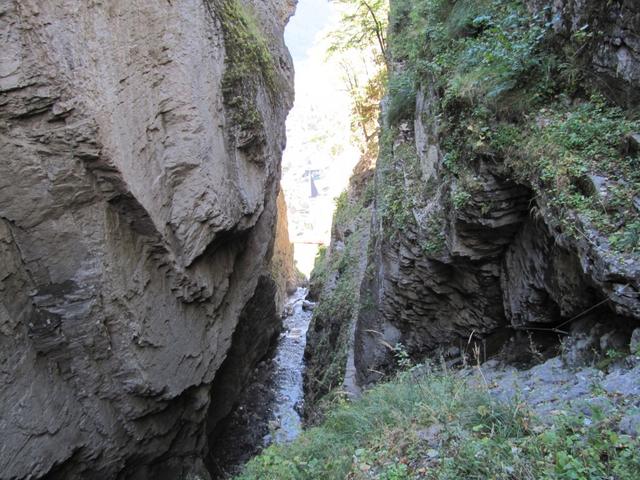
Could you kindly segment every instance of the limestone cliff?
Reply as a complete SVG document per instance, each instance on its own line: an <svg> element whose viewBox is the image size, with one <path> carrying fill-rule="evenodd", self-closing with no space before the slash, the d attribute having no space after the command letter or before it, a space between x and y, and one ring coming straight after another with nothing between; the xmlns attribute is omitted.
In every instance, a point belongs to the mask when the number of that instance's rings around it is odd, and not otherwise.
<svg viewBox="0 0 640 480"><path fill-rule="evenodd" d="M481 361L501 351L508 359L527 362L534 356L567 352L577 343L582 353L565 356L582 360L619 349L628 351L632 330L640 325L640 213L638 92L640 63L637 34L640 29L640 8L636 2L487 0L481 2L392 0L389 38L390 66L388 95L383 105L382 131L368 243L354 257L368 255L368 264L357 294L353 341L347 354L337 349L344 361L331 386L339 385L352 357L359 385L378 380L397 366L398 355L436 356L452 363L472 357L475 345ZM326 332L348 328L338 320L320 328ZM334 267L328 278L345 267Z"/></svg>
<svg viewBox="0 0 640 480"><path fill-rule="evenodd" d="M292 66L281 36L295 2L283 0L199 0L86 2L82 0L9 0L0 5L0 253L2 272L0 276L0 468L1 478L185 478L188 471L206 477L201 461L207 449L207 417L211 417L212 384L236 336L236 326L242 317L245 344L255 342L256 357L278 327L276 306L251 300L274 292L269 266L274 242L281 153L285 143L284 120L292 102Z"/></svg>

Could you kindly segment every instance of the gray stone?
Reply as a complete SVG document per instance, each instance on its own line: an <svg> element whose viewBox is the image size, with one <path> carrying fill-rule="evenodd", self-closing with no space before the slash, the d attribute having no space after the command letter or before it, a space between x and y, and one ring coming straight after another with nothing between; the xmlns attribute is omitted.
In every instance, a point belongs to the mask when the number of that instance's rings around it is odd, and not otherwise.
<svg viewBox="0 0 640 480"><path fill-rule="evenodd" d="M640 398L640 365L630 370L624 369L617 369L612 372L603 380L602 385L605 390L610 394L629 396Z"/></svg>
<svg viewBox="0 0 640 480"><path fill-rule="evenodd" d="M630 134L627 138L627 140L629 151L629 152L635 154L640 153L640 133L632 133L634 134Z"/></svg>
<svg viewBox="0 0 640 480"><path fill-rule="evenodd" d="M440 424L434 424L429 427L425 429L419 430L416 433L419 439L427 444L431 448L436 448L440 446L441 441L440 437L444 430L444 427Z"/></svg>
<svg viewBox="0 0 640 480"><path fill-rule="evenodd" d="M618 427L621 432L630 435L637 438L640 434L640 413L636 412L624 416L621 420Z"/></svg>
<svg viewBox="0 0 640 480"><path fill-rule="evenodd" d="M632 354L636 355L640 355L640 328L638 328L633 331L629 345L630 351Z"/></svg>
<svg viewBox="0 0 640 480"><path fill-rule="evenodd" d="M212 399L211 386L231 346L231 339L247 303L255 296L259 279L267 275L274 245L281 152L285 141L284 119L292 101L290 60L282 41L283 26L292 10L286 0L244 1L255 12L274 55L276 74L283 89L271 100L261 82L247 82L246 96L269 125L251 146L241 144L233 110L226 102L221 88L225 65L224 35L219 21L201 0L87 2L83 0L7 0L0 7L0 266L0 438L0 470L2 478L172 478L203 474L200 467L207 445L207 419ZM274 331L267 311L249 321L258 356L263 341Z"/></svg>
<svg viewBox="0 0 640 480"><path fill-rule="evenodd" d="M600 339L600 351L606 354L611 351L619 352L620 351L626 350L627 346L629 343L629 339L627 335L620 331L610 331L602 336Z"/></svg>
<svg viewBox="0 0 640 480"><path fill-rule="evenodd" d="M593 368L567 369L560 358L556 357L528 370L505 369L497 364L488 362L482 365L482 376L475 368L472 375L463 373L473 386L485 388L489 385L490 394L498 400L510 402L515 401L522 402L544 423L551 424L558 412L580 413L593 421L610 416L611 412L632 408L620 424L620 430L624 433L630 433L633 428L638 428L637 418L640 381L640 367L629 369L620 368L607 375Z"/></svg>

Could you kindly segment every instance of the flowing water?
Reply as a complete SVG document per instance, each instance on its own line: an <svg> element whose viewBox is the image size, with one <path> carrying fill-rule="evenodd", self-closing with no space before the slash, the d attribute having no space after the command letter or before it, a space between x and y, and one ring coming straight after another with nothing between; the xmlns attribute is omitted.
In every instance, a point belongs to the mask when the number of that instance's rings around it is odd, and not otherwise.
<svg viewBox="0 0 640 480"><path fill-rule="evenodd" d="M292 441L302 430L301 414L303 399L303 384L304 352L306 344L306 335L312 313L304 308L307 289L300 288L289 297L285 311L284 328L272 357L261 362L253 373L249 385L241 397L237 408L225 421L218 438L217 447L214 455L218 478L226 478L238 472L243 464L271 443L280 443Z"/></svg>
<svg viewBox="0 0 640 480"><path fill-rule="evenodd" d="M275 415L276 427L273 440L277 443L292 441L300 433L302 426L300 413L302 408L303 396L303 380L304 352L306 344L306 336L312 312L304 310L304 304L307 293L306 289L299 288L293 296L291 296L287 307L291 313L284 320L284 332L280 338L276 352L274 375L276 394Z"/></svg>

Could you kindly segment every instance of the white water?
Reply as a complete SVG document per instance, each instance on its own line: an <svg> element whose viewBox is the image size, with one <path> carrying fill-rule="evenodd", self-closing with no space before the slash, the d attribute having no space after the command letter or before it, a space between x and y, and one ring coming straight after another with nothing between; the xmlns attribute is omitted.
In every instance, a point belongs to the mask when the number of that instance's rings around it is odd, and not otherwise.
<svg viewBox="0 0 640 480"><path fill-rule="evenodd" d="M308 290L300 288L289 299L287 310L292 313L284 319L284 331L279 340L274 360L275 368L273 379L274 379L276 395L274 408L275 422L275 430L272 437L265 439L267 443L271 440L277 443L290 442L298 436L302 429L302 423L300 413L303 400L303 384L304 352L306 344L306 336L311 316L311 312L303 310L303 304Z"/></svg>

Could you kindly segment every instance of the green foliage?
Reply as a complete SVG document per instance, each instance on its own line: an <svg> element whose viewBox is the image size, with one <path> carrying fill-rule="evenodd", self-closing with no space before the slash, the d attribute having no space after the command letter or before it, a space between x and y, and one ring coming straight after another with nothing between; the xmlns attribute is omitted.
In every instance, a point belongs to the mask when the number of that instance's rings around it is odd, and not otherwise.
<svg viewBox="0 0 640 480"><path fill-rule="evenodd" d="M204 0L211 14L220 20L224 36L226 57L222 88L225 104L234 110L234 122L246 129L253 129L262 127L262 118L255 106L256 82L262 81L274 99L277 95L280 87L273 57L269 49L264 35L253 13L246 8L239 0Z"/></svg>
<svg viewBox="0 0 640 480"><path fill-rule="evenodd" d="M342 15L339 28L331 32L331 45L328 53L342 52L354 49L362 50L370 45L375 45L379 50L379 55L386 58L386 36L389 4L389 0L333 0L336 2L349 7Z"/></svg>
<svg viewBox="0 0 640 480"><path fill-rule="evenodd" d="M398 343L394 346L393 355L399 368L399 369L406 370L414 366L404 344Z"/></svg>
<svg viewBox="0 0 640 480"><path fill-rule="evenodd" d="M413 178L419 178L417 154L414 144L402 143L393 144L398 133L396 129L391 128L386 130L380 138L380 154L377 168L380 180L377 185L378 203L377 207L384 229L388 233L404 231L412 220L413 216L412 210L416 196L412 195L417 192L406 190L404 168L412 169Z"/></svg>
<svg viewBox="0 0 640 480"><path fill-rule="evenodd" d="M465 190L456 190L452 195L452 203L456 209L460 209L467 205L472 198L471 193Z"/></svg>
<svg viewBox="0 0 640 480"><path fill-rule="evenodd" d="M403 121L412 120L415 113L416 97L416 89L415 80L410 72L407 71L403 72L395 72L390 75L387 88L389 101L386 111L387 122L392 125L398 125Z"/></svg>
<svg viewBox="0 0 640 480"><path fill-rule="evenodd" d="M532 186L539 197L550 205L565 233L593 241L592 232L597 232L618 253L637 253L640 249L640 212L635 204L640 196L640 157L621 148L628 134L640 131L640 122L625 117L625 112L609 105L601 96L589 95L580 53L598 36L586 26L568 39L555 38L545 10L540 15L532 15L521 0L416 0L400 0L392 4L389 41L392 59L399 64L388 85L389 105L387 118L392 126L411 119L417 85L428 85L435 95L431 109L437 119L445 167L461 188L452 192L452 206L462 208L472 199L473 186L463 184L478 159L504 161L517 181ZM603 179L607 192L595 192L592 186L594 175ZM404 203L391 201L398 192L394 192L389 201L390 211Z"/></svg>
<svg viewBox="0 0 640 480"><path fill-rule="evenodd" d="M299 439L289 445L271 446L248 464L239 480L372 479L400 480L422 478L436 480L470 479L571 480L593 480L607 478L634 480L640 468L640 458L637 454L640 442L612 430L620 411L590 418L589 422L579 416L555 415L550 425L545 425L531 415L519 404L502 404L492 399L487 392L457 376L431 371L422 365L400 374L390 382L378 385L364 394L361 400L351 403L341 402L329 413L322 425L305 431Z"/></svg>
<svg viewBox="0 0 640 480"><path fill-rule="evenodd" d="M436 214L432 214L427 221L427 238L426 242L422 247L425 254L429 256L434 256L440 254L444 249L446 245L444 230L444 218Z"/></svg>
<svg viewBox="0 0 640 480"><path fill-rule="evenodd" d="M640 197L640 156L636 153L624 153L621 147L629 134L640 131L640 121L627 119L619 108L608 106L601 97L592 97L591 100L567 107L557 104L554 109L541 109L534 123L521 126L519 153L513 147L509 162L522 180L534 178L534 186L541 195L547 196L568 233L584 235L575 219L575 212L580 216L580 224L595 228L603 235L608 236L611 246L617 251L630 253L640 251L640 213L634 204L634 199ZM599 192L592 179L594 175L604 179L606 192ZM498 148L511 150L503 141Z"/></svg>
<svg viewBox="0 0 640 480"><path fill-rule="evenodd" d="M388 0L333 0L342 6L342 16L338 25L329 35L330 45L327 52L329 56L339 56L345 85L352 100L352 112L351 125L355 140L364 156L374 160L378 153L377 146L379 110L387 75L387 45L386 36L388 16Z"/></svg>
<svg viewBox="0 0 640 480"><path fill-rule="evenodd" d="M431 83L443 91L443 105L459 110L460 104L471 105L485 104L495 108L516 91L529 104L552 87L551 70L556 59L542 48L548 26L540 17L532 17L522 2L511 0L486 0L482 1L460 0L456 2L445 0L399 0L391 11L391 32L390 39L392 58L402 64L408 78L413 78L419 83ZM395 103L394 97L405 92L399 88L397 94L390 88L390 103ZM513 106L518 103L514 97L506 102Z"/></svg>
<svg viewBox="0 0 640 480"><path fill-rule="evenodd" d="M316 256L314 260L314 266L310 278L310 285L317 285L321 287L324 283L326 279L327 273L327 247L324 245L320 245L317 252Z"/></svg>
<svg viewBox="0 0 640 480"><path fill-rule="evenodd" d="M335 243L327 253L323 252L317 259L312 276L312 283L322 277L322 283L326 286L322 290L318 305L314 311L308 341L312 354L307 360L305 405L307 414L313 420L322 414L323 405L331 402L334 396L330 393L336 391L343 384L347 355L347 350L351 326L359 310L360 300L360 283L363 272L363 258L366 253L366 234L370 221L370 214L373 192L372 179L357 192L353 188L340 194L336 199L336 208L333 219L333 228L344 242L340 249Z"/></svg>

